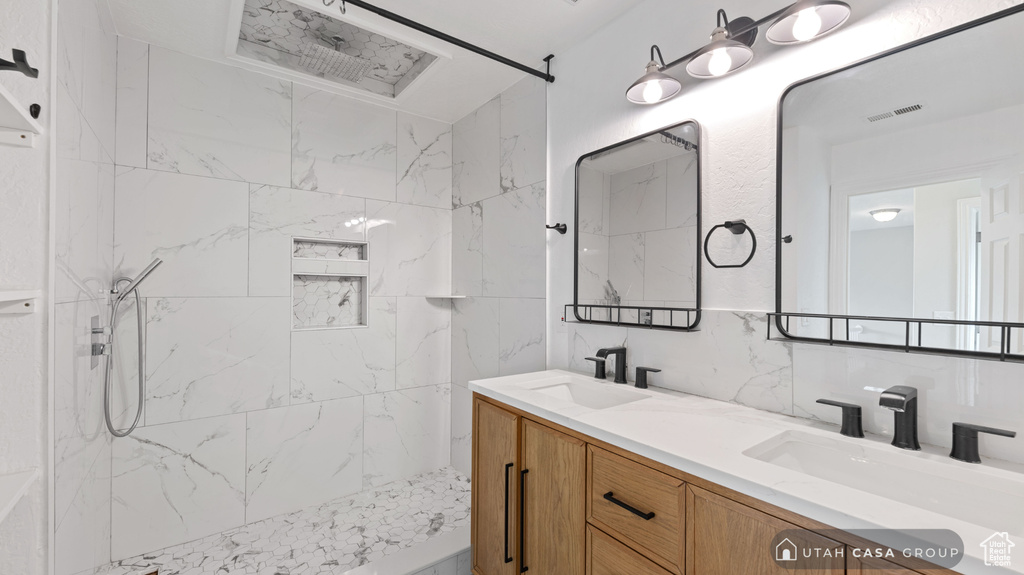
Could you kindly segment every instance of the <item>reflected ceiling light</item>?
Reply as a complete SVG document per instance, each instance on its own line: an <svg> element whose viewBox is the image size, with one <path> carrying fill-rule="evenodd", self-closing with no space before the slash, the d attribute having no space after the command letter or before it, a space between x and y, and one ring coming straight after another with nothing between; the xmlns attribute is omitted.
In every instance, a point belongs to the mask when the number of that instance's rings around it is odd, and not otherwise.
<svg viewBox="0 0 1024 575"><path fill-rule="evenodd" d="M641 104L652 104L665 101L682 91L679 81L665 73L668 69L685 62L688 74L701 80L724 76L749 64L755 56L752 47L757 37L759 27L771 23L767 33L768 40L775 44L786 45L811 41L838 28L849 19L851 7L840 0L800 0L759 20L743 17L729 21L724 10L718 10L718 25L712 33L710 43L684 56L666 64L657 45L651 46L651 58L644 75L630 86L625 95L630 102Z"/></svg>
<svg viewBox="0 0 1024 575"><path fill-rule="evenodd" d="M786 45L807 42L822 36L838 28L847 21L851 13L851 9L849 5L839 0L800 0L782 12L766 32L766 38L773 44Z"/></svg>
<svg viewBox="0 0 1024 575"><path fill-rule="evenodd" d="M653 104L662 102L676 95L681 89L681 85L678 80L661 72L664 62L659 48L655 44L651 48L651 59L646 68L645 74L630 86L626 93L627 99L631 102L641 104ZM661 67L655 59L655 52L661 63Z"/></svg>
<svg viewBox="0 0 1024 575"><path fill-rule="evenodd" d="M886 208L869 211L870 215L878 222L887 222L891 221L897 217L901 210L898 208Z"/></svg>

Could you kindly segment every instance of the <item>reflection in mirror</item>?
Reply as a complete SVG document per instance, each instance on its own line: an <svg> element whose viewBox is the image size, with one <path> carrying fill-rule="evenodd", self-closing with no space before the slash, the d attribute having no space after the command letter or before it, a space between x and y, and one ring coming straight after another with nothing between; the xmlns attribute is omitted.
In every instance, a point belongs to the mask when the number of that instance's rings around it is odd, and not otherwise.
<svg viewBox="0 0 1024 575"><path fill-rule="evenodd" d="M699 149L699 128L695 122L684 122L583 156L577 164L577 194L576 313L579 320L683 329L693 329L699 320Z"/></svg>
<svg viewBox="0 0 1024 575"><path fill-rule="evenodd" d="M866 343L1000 353L1006 329L941 321L1024 323L1024 250L1024 205L1021 198L1024 164L1024 15L1020 6L991 21L798 85L785 94L781 109L780 236L792 235L792 243L780 244L779 312L860 316L833 322L833 338ZM789 321L789 336L828 338L829 320L793 317ZM1013 328L1009 353L1024 353L1023 331ZM918 318L932 323L887 322L863 318Z"/></svg>

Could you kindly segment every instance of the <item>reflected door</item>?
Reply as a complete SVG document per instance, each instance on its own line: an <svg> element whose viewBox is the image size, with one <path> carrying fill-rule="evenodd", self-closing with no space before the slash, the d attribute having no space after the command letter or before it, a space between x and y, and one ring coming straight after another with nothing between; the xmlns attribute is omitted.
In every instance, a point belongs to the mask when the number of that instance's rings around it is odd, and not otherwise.
<svg viewBox="0 0 1024 575"><path fill-rule="evenodd" d="M981 307L983 320L1018 322L1022 321L1021 283L1024 271L1021 260L1024 255L1024 215L1021 197L1021 180L1024 176L1024 160L1019 155L985 173L982 179L981 250ZM1001 328L981 328L981 341L982 351L999 352L1002 339ZM1019 353L1024 347L1021 337L1017 337L1017 342L1011 341L1012 352Z"/></svg>

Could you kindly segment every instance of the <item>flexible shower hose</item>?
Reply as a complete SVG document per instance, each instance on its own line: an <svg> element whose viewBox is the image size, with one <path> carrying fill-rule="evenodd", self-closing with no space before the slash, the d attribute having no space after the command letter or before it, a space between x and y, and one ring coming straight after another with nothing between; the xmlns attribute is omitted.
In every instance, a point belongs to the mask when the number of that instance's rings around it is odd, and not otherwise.
<svg viewBox="0 0 1024 575"><path fill-rule="evenodd" d="M140 294L137 287L133 290L135 298L137 320L138 344L138 400L137 411L133 422L127 430L121 431L117 430L112 423L110 401L111 390L112 386L111 375L113 368L113 353L114 335L118 308L123 298L115 298L111 306L110 327L110 334L108 343L109 351L106 357L104 380L104 414L107 427L111 434L117 437L126 437L134 431L140 420L143 408L144 392L144 363L145 351L143 347L143 319ZM133 278L121 277L114 283L115 291L117 286L123 282L131 282Z"/></svg>

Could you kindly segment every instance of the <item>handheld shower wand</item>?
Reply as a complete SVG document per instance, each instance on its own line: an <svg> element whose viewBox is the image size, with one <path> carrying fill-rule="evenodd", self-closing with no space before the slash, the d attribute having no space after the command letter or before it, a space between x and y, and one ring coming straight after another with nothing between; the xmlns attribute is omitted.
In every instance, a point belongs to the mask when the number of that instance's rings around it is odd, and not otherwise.
<svg viewBox="0 0 1024 575"><path fill-rule="evenodd" d="M118 292L117 284L128 278L121 278L113 285L112 293L118 294L115 301L119 303L136 289L140 283L146 279L153 271L163 263L161 259L156 258L133 279L130 279L129 285L122 291Z"/></svg>
<svg viewBox="0 0 1024 575"><path fill-rule="evenodd" d="M109 340L106 347L111 351L107 352L104 377L104 411L105 421L110 433L116 437L126 437L136 428L140 420L144 403L145 361L144 336L144 320L141 305L141 297L137 287L162 263L162 259L157 258L138 274L135 278L123 277L116 279L112 285L111 293L114 297L111 303L110 328ZM135 295L137 321L138 347L138 400L136 414L133 422L129 428L123 431L118 430L114 427L111 415L110 400L112 384L111 375L113 364L113 347L118 308L122 301L131 294ZM126 282L127 286L121 291L118 286Z"/></svg>

